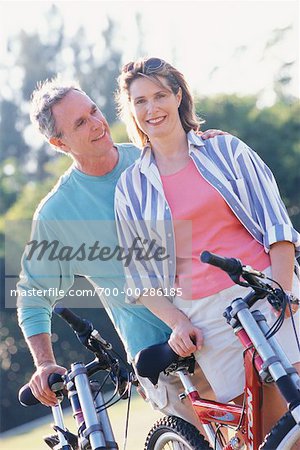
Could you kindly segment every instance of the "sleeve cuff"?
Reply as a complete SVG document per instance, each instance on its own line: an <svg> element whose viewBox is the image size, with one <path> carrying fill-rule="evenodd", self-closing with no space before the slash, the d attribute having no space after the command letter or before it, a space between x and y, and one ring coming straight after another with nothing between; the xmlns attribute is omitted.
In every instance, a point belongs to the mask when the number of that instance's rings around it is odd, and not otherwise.
<svg viewBox="0 0 300 450"><path fill-rule="evenodd" d="M300 236L298 232L291 226L287 224L278 224L271 226L267 231L264 236L264 246L267 253L270 251L270 246L276 242L287 241L293 243L295 246L296 256L299 256L300 252Z"/></svg>
<svg viewBox="0 0 300 450"><path fill-rule="evenodd" d="M38 334L45 333L51 335L51 314L47 311L36 308L30 308L18 310L18 316L19 324L26 339L27 338Z"/></svg>

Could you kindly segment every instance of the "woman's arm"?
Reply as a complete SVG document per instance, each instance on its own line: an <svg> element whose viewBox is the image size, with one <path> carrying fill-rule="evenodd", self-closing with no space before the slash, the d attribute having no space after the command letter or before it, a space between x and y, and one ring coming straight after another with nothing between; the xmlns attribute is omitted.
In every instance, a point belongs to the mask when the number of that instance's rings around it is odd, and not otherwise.
<svg viewBox="0 0 300 450"><path fill-rule="evenodd" d="M291 242L285 241L273 243L270 247L270 255L272 270L272 278L278 282L282 286L285 291L291 291L292 287L293 273L295 261L295 246Z"/></svg>
<svg viewBox="0 0 300 450"><path fill-rule="evenodd" d="M170 302L166 297L158 295L154 296L152 295L139 297L140 302L170 327L172 331L169 341L170 347L179 355L183 357L188 356L197 350L200 350L203 342L203 336L201 330L193 325L188 317Z"/></svg>
<svg viewBox="0 0 300 450"><path fill-rule="evenodd" d="M275 243L270 246L270 255L272 271L272 278L278 282L287 293L292 293L293 278L293 274L295 261L295 246L291 242L285 241L281 241ZM294 314L298 309L297 305L292 305L292 310ZM290 317L290 312L288 308L286 310L286 317Z"/></svg>

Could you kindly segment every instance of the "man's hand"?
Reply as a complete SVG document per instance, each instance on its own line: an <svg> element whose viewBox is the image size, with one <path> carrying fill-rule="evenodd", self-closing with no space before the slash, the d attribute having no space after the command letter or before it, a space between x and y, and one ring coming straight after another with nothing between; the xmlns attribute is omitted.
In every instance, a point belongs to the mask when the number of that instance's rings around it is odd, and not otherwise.
<svg viewBox="0 0 300 450"><path fill-rule="evenodd" d="M196 134L200 136L201 136L201 138L205 140L208 139L214 138L216 136L221 135L225 135L230 134L221 130L213 129L209 129L203 132L199 131Z"/></svg>
<svg viewBox="0 0 300 450"><path fill-rule="evenodd" d="M188 318L181 320L173 327L173 331L168 342L173 351L182 357L186 357L190 355L197 350L201 349L203 342L203 336L201 330L193 325Z"/></svg>
<svg viewBox="0 0 300 450"><path fill-rule="evenodd" d="M53 352L50 335L47 333L42 333L37 335L29 336L26 340L35 363L36 371L33 375L29 383L29 386L34 396L43 404L47 406L54 406L57 402L55 394L50 389L48 385L48 378L50 374L55 373L63 374L67 371L65 368L57 365L55 359Z"/></svg>
<svg viewBox="0 0 300 450"><path fill-rule="evenodd" d="M38 366L36 371L30 379L29 386L33 394L40 402L46 406L55 406L57 403L56 394L50 390L48 383L48 378L50 374L54 373L58 373L62 375L66 372L66 369L51 362L45 362Z"/></svg>

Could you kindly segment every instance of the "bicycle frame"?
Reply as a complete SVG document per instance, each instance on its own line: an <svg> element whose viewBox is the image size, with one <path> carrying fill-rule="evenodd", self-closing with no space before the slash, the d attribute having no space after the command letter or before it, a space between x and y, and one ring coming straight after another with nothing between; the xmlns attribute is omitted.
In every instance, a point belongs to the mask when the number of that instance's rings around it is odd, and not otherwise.
<svg viewBox="0 0 300 450"><path fill-rule="evenodd" d="M179 376L195 412L199 419L213 448L217 450L233 450L240 447L233 447L229 441L224 448L212 424L233 426L241 432L248 450L258 449L263 440L262 417L262 383L261 378L267 382L277 381L284 372L290 374L290 378L297 388L295 383L299 382L299 377L273 336L269 341L264 337L269 328L263 315L258 311L250 312L247 306L242 299L235 299L231 306L233 320L232 325L235 333L245 349L244 354L245 377L244 400L244 406L222 403L202 399L199 394L186 370L181 369L176 372ZM296 421L300 411L292 412ZM268 374L266 368L270 371L272 377Z"/></svg>

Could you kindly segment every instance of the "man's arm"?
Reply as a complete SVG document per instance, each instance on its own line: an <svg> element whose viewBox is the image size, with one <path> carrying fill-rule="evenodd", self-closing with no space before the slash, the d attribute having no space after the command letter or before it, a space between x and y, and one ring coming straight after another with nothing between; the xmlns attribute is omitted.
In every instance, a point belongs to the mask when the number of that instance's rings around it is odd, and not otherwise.
<svg viewBox="0 0 300 450"><path fill-rule="evenodd" d="M51 322L52 308L55 302L58 298L53 294L51 289L56 288L66 293L73 282L73 278L70 274L67 265L63 265L56 260L52 261L48 256L50 249L44 252L43 257L39 258L39 252L35 252L29 257L30 247L27 245L22 258L22 270L17 287L22 293L18 299L18 317L19 323L36 366L36 370L31 379L29 385L35 397L42 403L48 406L56 404L56 398L54 393L49 389L48 382L48 378L51 373L57 373L64 374L66 369L57 365L55 359L52 348L51 339ZM37 243L54 241L59 233L59 229L51 229L51 222L44 220L34 220L32 230L31 241L36 239ZM41 291L43 295L39 296L37 291Z"/></svg>
<svg viewBox="0 0 300 450"><path fill-rule="evenodd" d="M43 404L47 406L54 406L57 402L55 394L50 389L48 385L48 376L53 373L65 374L66 369L57 365L54 355L50 335L46 333L35 335L26 339L27 344L33 357L36 370L31 379L29 385L35 397Z"/></svg>

